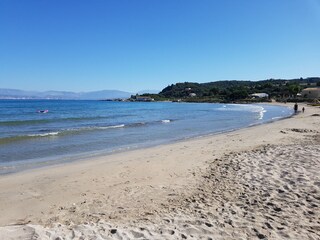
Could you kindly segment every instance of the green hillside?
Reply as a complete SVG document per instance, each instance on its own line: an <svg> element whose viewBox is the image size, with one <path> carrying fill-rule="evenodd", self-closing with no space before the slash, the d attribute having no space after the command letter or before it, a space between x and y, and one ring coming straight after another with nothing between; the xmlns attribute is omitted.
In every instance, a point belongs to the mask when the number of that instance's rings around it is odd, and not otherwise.
<svg viewBox="0 0 320 240"><path fill-rule="evenodd" d="M258 81L238 81L234 80L230 81L220 81L205 83L186 82L173 84L166 87L157 95L152 95L156 99L161 99L176 100L196 102L222 102L245 101L267 101L267 99L252 99L251 94L258 93L266 93L269 95L269 99L272 98L280 100L296 100L297 93L301 92L302 89L310 87L320 86L320 78L315 77L313 78L303 78L287 80L283 79L273 79Z"/></svg>

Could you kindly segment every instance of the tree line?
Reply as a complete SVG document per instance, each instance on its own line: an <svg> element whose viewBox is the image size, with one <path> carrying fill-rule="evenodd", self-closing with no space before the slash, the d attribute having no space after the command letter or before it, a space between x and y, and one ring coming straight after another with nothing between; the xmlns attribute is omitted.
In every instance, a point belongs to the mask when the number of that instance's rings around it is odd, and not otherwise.
<svg viewBox="0 0 320 240"><path fill-rule="evenodd" d="M292 100L296 99L298 93L302 91L302 89L309 87L320 86L320 78L315 77L313 78L303 78L287 80L285 79L271 79L259 81L239 81L235 80L229 81L220 81L205 83L187 82L172 84L163 89L162 91L157 94L144 94L145 96L149 96L157 100L169 100L176 101L178 100L190 102L224 102L247 101L267 101L271 98L279 100ZM266 99L253 99L250 95L255 93L267 93L270 97Z"/></svg>

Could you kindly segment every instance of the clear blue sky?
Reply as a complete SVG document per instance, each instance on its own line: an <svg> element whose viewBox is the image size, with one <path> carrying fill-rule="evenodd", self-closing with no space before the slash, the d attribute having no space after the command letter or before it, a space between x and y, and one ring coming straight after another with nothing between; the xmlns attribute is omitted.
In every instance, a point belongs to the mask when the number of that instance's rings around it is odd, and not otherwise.
<svg viewBox="0 0 320 240"><path fill-rule="evenodd" d="M172 83L188 81L199 82L207 82L219 80L257 80L271 78L286 78L320 76L320 0L180 0L73 0L0 0L0 88L14 88L28 90L59 90L86 91L108 89L116 89L134 92L145 89L161 89Z"/></svg>

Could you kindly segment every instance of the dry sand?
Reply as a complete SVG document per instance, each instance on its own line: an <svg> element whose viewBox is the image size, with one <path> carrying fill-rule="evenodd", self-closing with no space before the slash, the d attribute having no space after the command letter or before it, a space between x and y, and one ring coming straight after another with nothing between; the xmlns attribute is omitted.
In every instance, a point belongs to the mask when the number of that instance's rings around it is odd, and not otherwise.
<svg viewBox="0 0 320 240"><path fill-rule="evenodd" d="M223 134L204 137L176 143L116 154L88 160L38 169L0 177L0 239L208 239L320 239L320 108L306 106L306 111L288 119Z"/></svg>

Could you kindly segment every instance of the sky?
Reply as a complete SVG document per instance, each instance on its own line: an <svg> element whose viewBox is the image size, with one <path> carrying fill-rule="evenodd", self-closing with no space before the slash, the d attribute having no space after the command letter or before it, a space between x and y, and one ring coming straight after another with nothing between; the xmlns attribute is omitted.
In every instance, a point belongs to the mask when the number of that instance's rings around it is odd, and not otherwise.
<svg viewBox="0 0 320 240"><path fill-rule="evenodd" d="M148 89L160 90L169 85L179 82L208 82L220 80L259 80L273 78L290 78L320 76L320 0L166 0L4 0L0 0L0 88L10 88L41 91L48 90L87 91L114 89L132 92Z"/></svg>

